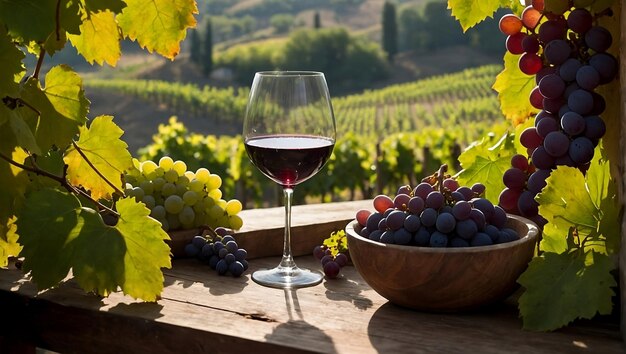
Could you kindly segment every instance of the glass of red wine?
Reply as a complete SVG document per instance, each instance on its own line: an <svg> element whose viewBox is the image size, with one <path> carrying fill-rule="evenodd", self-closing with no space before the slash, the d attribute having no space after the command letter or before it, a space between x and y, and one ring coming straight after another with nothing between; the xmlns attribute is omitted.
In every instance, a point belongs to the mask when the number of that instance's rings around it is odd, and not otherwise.
<svg viewBox="0 0 626 354"><path fill-rule="evenodd" d="M258 270L252 274L252 279L261 285L278 288L295 288L311 286L321 283L323 277L322 273L297 267L291 252L291 210L293 190L295 186L307 180L317 173L326 163L334 149L336 130L334 115L324 74L319 72L299 71L273 71L256 73L252 85L243 125L243 137L246 150L251 161L264 175L281 186L284 194L285 220L283 255L280 264L276 268Z"/></svg>

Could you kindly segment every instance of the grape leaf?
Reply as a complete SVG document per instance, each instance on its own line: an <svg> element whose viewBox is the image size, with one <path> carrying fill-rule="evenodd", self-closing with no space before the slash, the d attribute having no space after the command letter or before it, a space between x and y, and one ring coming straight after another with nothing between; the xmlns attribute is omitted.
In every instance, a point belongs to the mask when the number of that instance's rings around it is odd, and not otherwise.
<svg viewBox="0 0 626 354"><path fill-rule="evenodd" d="M125 170L132 168L132 158L127 149L127 144L120 139L123 132L113 121L113 116L99 116L94 119L88 128L80 126L80 137L76 144L91 163L92 168L76 148L70 147L64 158L67 168L67 172L70 182L75 185L81 185L91 191L91 196L96 199L109 198L115 190L95 171L94 166L108 181L116 186L119 190L123 190L122 176Z"/></svg>
<svg viewBox="0 0 626 354"><path fill-rule="evenodd" d="M7 96L17 96L19 91L19 86L15 79L16 76L21 76L25 69L22 63L22 61L26 55L15 46L3 27L0 25L0 66L3 70L0 70L0 98ZM6 121L6 117L4 114L0 114L0 126Z"/></svg>
<svg viewBox="0 0 626 354"><path fill-rule="evenodd" d="M65 164L63 160L62 152L58 150L50 150L44 155L38 155L33 158L35 158L37 167L47 172L60 177L65 173ZM35 190L50 187L56 187L60 186L59 182L46 176L40 175L33 173L28 173L29 177L32 182L30 186L30 190Z"/></svg>
<svg viewBox="0 0 626 354"><path fill-rule="evenodd" d="M18 112L15 110L9 110L8 114L9 126L15 137L17 141L18 145L31 152L37 154L42 154L41 150L38 145L32 132L28 125Z"/></svg>
<svg viewBox="0 0 626 354"><path fill-rule="evenodd" d="M109 10L115 13L121 13L126 6L125 2L121 0L84 0L85 6L90 12L95 12Z"/></svg>
<svg viewBox="0 0 626 354"><path fill-rule="evenodd" d="M560 254L547 252L531 261L528 268L517 281L526 289L519 299L519 307L520 313L523 318L523 327L530 330L543 331L553 330L566 325L577 318L592 318L596 313L609 314L612 308L611 297L615 294L611 288L617 285L610 272L614 267L613 261L606 255L591 251L584 253L578 250Z"/></svg>
<svg viewBox="0 0 626 354"><path fill-rule="evenodd" d="M530 103L529 99L530 93L535 86L535 76L522 73L518 66L518 62L519 56L511 54L507 52L504 57L504 68L502 72L498 74L492 88L498 92L498 98L500 102L501 109L506 118L510 120L515 124L525 121L528 117L537 112L537 111Z"/></svg>
<svg viewBox="0 0 626 354"><path fill-rule="evenodd" d="M507 133L498 141L492 146L493 141L484 139L480 143L473 144L464 151L459 157L459 161L463 169L457 176L460 184L465 185L471 185L475 183L482 183L486 186L485 198L497 205L499 195L505 187L502 181L502 177L505 171L510 168L510 161L512 156L516 154L516 149L513 141L515 136Z"/></svg>
<svg viewBox="0 0 626 354"><path fill-rule="evenodd" d="M508 6L510 3L506 0L485 0L481 1L467 0L448 0L448 8L452 10L452 15L460 22L463 31L467 31L470 28L481 22L488 17L492 17L495 12L502 6Z"/></svg>
<svg viewBox="0 0 626 354"><path fill-rule="evenodd" d="M94 61L101 65L105 62L112 66L116 66L121 54L119 29L115 20L114 13L109 11L103 11L91 14L85 18L81 26L79 35L68 35L69 39L72 44L83 57L92 65Z"/></svg>
<svg viewBox="0 0 626 354"><path fill-rule="evenodd" d="M0 267L5 267L8 263L8 256L19 256L22 246L18 242L18 236L16 232L15 218L10 218L8 225L0 224Z"/></svg>
<svg viewBox="0 0 626 354"><path fill-rule="evenodd" d="M46 151L53 146L63 148L67 146L78 132L78 127L85 123L89 102L85 97L81 77L66 65L59 65L50 69L45 78L46 87L42 90L37 79L31 78L24 84L21 93L22 99L30 105L18 108L17 110L27 122L34 133L37 142L40 148Z"/></svg>
<svg viewBox="0 0 626 354"><path fill-rule="evenodd" d="M619 248L620 232L620 220L621 208L617 199L617 189L616 182L611 178L609 162L601 158L601 147L596 149L594 158L585 177L578 169L559 165L548 178L546 187L537 195L536 199L539 204L539 213L549 222L544 229L541 248L548 251L562 252L567 245L564 241L571 226L576 227L581 240L587 238L604 241L607 243L593 243L595 250L602 253L613 253Z"/></svg>
<svg viewBox="0 0 626 354"><path fill-rule="evenodd" d="M27 173L20 168L9 164L4 158L0 158L0 237L2 237L7 230L1 228L6 228L10 220L23 205L26 189L30 182ZM21 149L16 147L17 143L15 137L10 129L0 129L0 153L4 156L18 163L24 163L28 155Z"/></svg>
<svg viewBox="0 0 626 354"><path fill-rule="evenodd" d="M126 0L127 6L117 18L119 24L123 31L125 36L138 43L150 52L155 51L167 58L172 59L180 52L180 42L186 37L186 28L195 27L196 21L193 15L198 12L195 0Z"/></svg>
<svg viewBox="0 0 626 354"><path fill-rule="evenodd" d="M75 196L63 191L48 188L29 194L27 203L17 221L17 229L23 246L24 269L31 272L32 278L40 289L44 290L54 286L64 279L72 268L78 284L89 292L93 290L101 295L106 296L120 287L125 294L148 301L155 301L163 287L162 267L171 267L170 249L164 242L168 237L157 221L149 217L149 210L142 204L130 199L120 200L117 205L120 218L116 226L112 227L104 224L101 217L92 209L81 207L79 200Z"/></svg>
<svg viewBox="0 0 626 354"><path fill-rule="evenodd" d="M57 0L4 0L0 2L0 22L6 24L10 34L15 37L19 37L26 42L33 41L45 41L50 33L55 31L56 20L55 17Z"/></svg>

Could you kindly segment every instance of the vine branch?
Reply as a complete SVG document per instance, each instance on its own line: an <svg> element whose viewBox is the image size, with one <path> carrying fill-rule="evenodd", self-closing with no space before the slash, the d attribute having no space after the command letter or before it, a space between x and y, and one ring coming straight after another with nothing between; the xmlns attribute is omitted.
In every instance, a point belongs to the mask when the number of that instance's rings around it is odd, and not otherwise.
<svg viewBox="0 0 626 354"><path fill-rule="evenodd" d="M42 66L46 51L45 50L42 46L41 48L38 59L35 69L34 74L33 72L33 77L37 79L39 78L39 74Z"/></svg>
<svg viewBox="0 0 626 354"><path fill-rule="evenodd" d="M72 145L81 156L87 163L108 185L114 189L114 191L124 197L124 193L105 177L92 163L84 153L81 148L77 145L75 141L72 141Z"/></svg>
<svg viewBox="0 0 626 354"><path fill-rule="evenodd" d="M61 0L57 0L56 8L56 12L55 16L56 24L55 30L56 36L56 40L59 41L61 40L60 33L60 14L61 4Z"/></svg>
<svg viewBox="0 0 626 354"><path fill-rule="evenodd" d="M53 180L57 182L63 186L67 190L72 193L79 194L89 199L100 208L109 212L115 215L119 216L119 213L118 213L107 206L94 199L86 192L81 189L71 185L65 178L56 175L42 169L25 165L17 162L0 152L0 158L6 161L10 164L14 166L22 169L29 172L44 176Z"/></svg>

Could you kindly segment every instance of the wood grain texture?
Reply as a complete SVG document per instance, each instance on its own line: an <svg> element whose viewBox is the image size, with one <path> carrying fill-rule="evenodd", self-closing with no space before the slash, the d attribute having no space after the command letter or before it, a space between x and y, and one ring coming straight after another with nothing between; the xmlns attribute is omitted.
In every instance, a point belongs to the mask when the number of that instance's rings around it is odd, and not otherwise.
<svg viewBox="0 0 626 354"><path fill-rule="evenodd" d="M352 262L368 284L380 294L396 304L420 310L445 312L478 307L509 296L517 287L516 280L525 269L532 258L537 239L538 230L531 221L517 216L509 216L507 227L515 229L522 238L514 242L484 247L444 248L417 247L385 244L366 239L356 233L351 222L347 229L348 241Z"/></svg>

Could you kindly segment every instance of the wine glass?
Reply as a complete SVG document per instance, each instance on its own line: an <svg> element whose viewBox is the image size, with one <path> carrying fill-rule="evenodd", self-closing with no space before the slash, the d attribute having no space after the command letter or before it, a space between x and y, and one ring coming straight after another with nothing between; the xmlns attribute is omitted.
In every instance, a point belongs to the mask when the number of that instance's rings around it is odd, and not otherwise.
<svg viewBox="0 0 626 354"><path fill-rule="evenodd" d="M299 268L294 261L291 250L291 209L293 190L296 185L312 177L322 168L330 156L334 148L336 129L334 115L324 74L319 72L301 71L270 71L256 73L252 85L243 124L243 137L246 150L251 161L263 174L282 187L284 196L285 216L284 243L282 260L278 266L272 269L258 270L252 274L252 279L262 285L278 288L296 288L316 285L322 281L323 275L319 272Z"/></svg>

